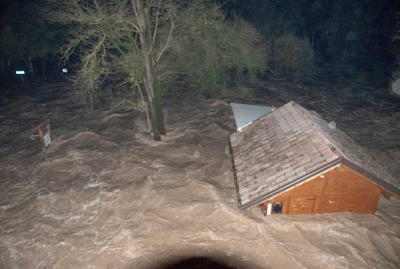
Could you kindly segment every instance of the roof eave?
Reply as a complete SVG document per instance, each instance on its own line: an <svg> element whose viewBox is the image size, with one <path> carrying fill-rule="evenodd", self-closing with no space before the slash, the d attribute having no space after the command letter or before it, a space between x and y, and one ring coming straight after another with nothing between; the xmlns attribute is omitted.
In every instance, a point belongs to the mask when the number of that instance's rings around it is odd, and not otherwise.
<svg viewBox="0 0 400 269"><path fill-rule="evenodd" d="M375 182L381 187L395 196L400 199L400 189L398 189L393 186L389 183L379 178L375 175L369 172L355 164L347 159L343 158L342 160L342 164L354 170L367 178L368 178Z"/></svg>

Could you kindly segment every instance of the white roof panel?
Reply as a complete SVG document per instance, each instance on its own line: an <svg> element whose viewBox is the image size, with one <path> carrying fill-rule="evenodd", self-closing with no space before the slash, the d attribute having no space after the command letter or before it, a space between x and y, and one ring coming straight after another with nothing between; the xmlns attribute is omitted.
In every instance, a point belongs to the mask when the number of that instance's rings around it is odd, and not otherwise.
<svg viewBox="0 0 400 269"><path fill-rule="evenodd" d="M250 105L234 103L230 103L233 111L238 132L239 131L246 126L250 124L255 120L271 112L272 108L267 106Z"/></svg>

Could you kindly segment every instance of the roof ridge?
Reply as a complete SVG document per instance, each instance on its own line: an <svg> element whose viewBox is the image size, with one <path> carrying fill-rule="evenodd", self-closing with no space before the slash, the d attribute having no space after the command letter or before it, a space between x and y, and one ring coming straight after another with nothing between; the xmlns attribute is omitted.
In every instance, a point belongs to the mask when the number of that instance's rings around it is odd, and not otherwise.
<svg viewBox="0 0 400 269"><path fill-rule="evenodd" d="M313 122L312 123L308 125L313 129L316 135L318 135L324 143L328 146L329 146L333 153L334 153L340 157L344 157L343 153L334 138L330 133L329 131L322 128L325 124L325 126L329 126L329 123L322 118L322 117L317 114L312 112L312 111L306 109L300 105L296 104L298 106L294 106L295 109L302 115L306 118L308 119L307 123ZM315 123L317 124L312 124Z"/></svg>

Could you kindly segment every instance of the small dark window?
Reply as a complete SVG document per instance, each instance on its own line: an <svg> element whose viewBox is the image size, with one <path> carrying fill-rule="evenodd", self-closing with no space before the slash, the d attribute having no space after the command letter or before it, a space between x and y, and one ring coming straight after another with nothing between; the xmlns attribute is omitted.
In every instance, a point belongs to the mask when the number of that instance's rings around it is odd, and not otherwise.
<svg viewBox="0 0 400 269"><path fill-rule="evenodd" d="M281 214L282 212L282 204L284 203L280 202L277 202L273 203L273 210L272 210L274 214Z"/></svg>

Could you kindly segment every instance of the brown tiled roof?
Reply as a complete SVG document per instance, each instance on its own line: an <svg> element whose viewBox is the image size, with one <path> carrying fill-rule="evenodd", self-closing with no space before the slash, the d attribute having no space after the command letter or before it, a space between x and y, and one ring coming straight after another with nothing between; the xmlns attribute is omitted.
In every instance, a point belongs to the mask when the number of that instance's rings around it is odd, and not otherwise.
<svg viewBox="0 0 400 269"><path fill-rule="evenodd" d="M292 101L255 121L250 125L231 135L230 139L235 171L235 181L240 209L244 209L258 204L282 191L327 169L340 163L344 164L363 174L391 192L400 196L400 186L389 173L347 135L338 129L330 129L327 122L312 112L305 109Z"/></svg>

